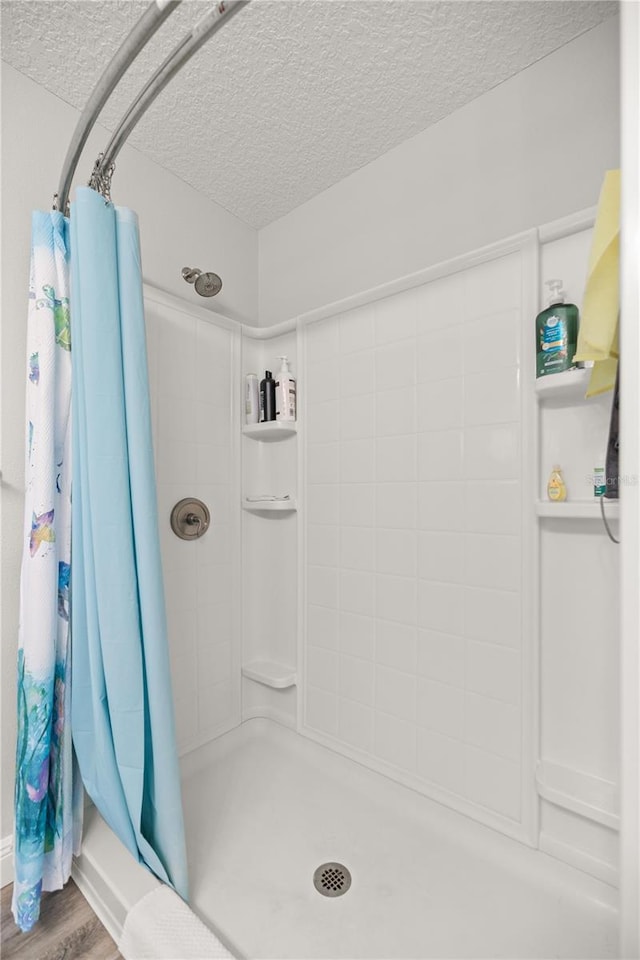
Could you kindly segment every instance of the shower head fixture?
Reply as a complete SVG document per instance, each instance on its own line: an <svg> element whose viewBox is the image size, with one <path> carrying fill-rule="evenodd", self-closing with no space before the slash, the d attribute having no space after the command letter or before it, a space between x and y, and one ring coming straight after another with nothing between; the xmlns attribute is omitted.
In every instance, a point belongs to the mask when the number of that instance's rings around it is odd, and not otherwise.
<svg viewBox="0 0 640 960"><path fill-rule="evenodd" d="M209 297L217 295L220 291L222 287L222 280L215 272L207 272L203 273L199 268L194 268L184 267L182 270L182 276L187 283L195 284L195 290L200 296Z"/></svg>

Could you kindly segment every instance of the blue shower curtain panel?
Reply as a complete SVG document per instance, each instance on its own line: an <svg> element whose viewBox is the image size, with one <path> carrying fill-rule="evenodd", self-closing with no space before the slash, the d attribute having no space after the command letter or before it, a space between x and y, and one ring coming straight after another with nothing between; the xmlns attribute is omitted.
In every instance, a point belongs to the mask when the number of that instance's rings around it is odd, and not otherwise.
<svg viewBox="0 0 640 960"><path fill-rule="evenodd" d="M68 224L61 213L34 212L32 219L32 240L27 327L25 509L18 648L17 721L17 746L15 792L14 882L12 909L17 925L27 932L38 919L41 891L60 889L70 876L72 856L80 839L82 810L81 791L74 788L70 714L69 584L71 557L71 341L70 337Z"/></svg>
<svg viewBox="0 0 640 960"><path fill-rule="evenodd" d="M145 338L140 249L136 214L129 210L112 206L90 188L78 189L71 216L73 337L73 444L74 450L72 524L73 739L84 785L100 812L133 855L187 899L187 873L179 772L176 748L158 528Z"/></svg>

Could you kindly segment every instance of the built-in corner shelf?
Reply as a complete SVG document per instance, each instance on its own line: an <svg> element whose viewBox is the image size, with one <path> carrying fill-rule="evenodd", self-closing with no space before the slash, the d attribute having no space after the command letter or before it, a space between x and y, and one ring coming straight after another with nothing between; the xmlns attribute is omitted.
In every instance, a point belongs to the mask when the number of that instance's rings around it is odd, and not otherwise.
<svg viewBox="0 0 640 960"><path fill-rule="evenodd" d="M242 430L244 436L257 440L268 442L279 441L297 434L297 426L295 422L270 421L268 422L245 425Z"/></svg>
<svg viewBox="0 0 640 960"><path fill-rule="evenodd" d="M601 514L600 502L597 497L592 500L556 502L550 501L537 501L536 506L536 513L538 517L551 519L566 520L582 519L593 520L601 520ZM619 502L604 500L605 517L609 520L619 520Z"/></svg>
<svg viewBox="0 0 640 960"><path fill-rule="evenodd" d="M535 383L535 391L540 401L559 402L577 402L584 399L592 372L592 368L584 368L565 371L560 373L552 374L538 378Z"/></svg>
<svg viewBox="0 0 640 960"><path fill-rule="evenodd" d="M272 512L275 513L291 513L297 511L297 502L295 499L283 500L277 500L253 501L244 499L242 503L242 509L249 512L258 513Z"/></svg>
<svg viewBox="0 0 640 960"><path fill-rule="evenodd" d="M274 689L286 689L296 685L297 680L295 668L276 662L275 661L254 661L242 667L242 676Z"/></svg>

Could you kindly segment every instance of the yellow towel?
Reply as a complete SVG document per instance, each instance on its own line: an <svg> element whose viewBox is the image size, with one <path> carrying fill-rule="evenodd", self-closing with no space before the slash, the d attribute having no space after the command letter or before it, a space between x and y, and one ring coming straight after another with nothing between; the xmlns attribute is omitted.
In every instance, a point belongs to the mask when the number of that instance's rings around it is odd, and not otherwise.
<svg viewBox="0 0 640 960"><path fill-rule="evenodd" d="M606 173L600 196L590 255L588 277L583 301L577 348L575 359L579 361L595 361L586 396L590 397L614 388L619 353L618 336L619 302L620 190L620 170L611 170Z"/></svg>

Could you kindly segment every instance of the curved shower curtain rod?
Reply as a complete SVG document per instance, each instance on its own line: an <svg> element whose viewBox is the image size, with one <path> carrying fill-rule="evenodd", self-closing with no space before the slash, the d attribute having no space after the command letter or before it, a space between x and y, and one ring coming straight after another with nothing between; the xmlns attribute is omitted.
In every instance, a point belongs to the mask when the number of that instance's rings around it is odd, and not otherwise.
<svg viewBox="0 0 640 960"><path fill-rule="evenodd" d="M161 25L179 4L182 0L155 0L149 6L121 45L103 73L91 94L79 119L71 139L64 162L57 194L54 195L54 209L60 209L65 213L73 176L87 139L102 109L115 87L130 65Z"/></svg>
<svg viewBox="0 0 640 960"><path fill-rule="evenodd" d="M217 0L212 10L203 16L160 65L126 111L103 153L97 159L89 184L110 199L110 183L116 156L138 122L162 90L196 52L221 26L244 6L250 0ZM64 161L58 192L54 197L54 208L67 212L71 183L87 138L108 98L121 78L154 33L179 4L182 0L153 0L122 44L97 83L78 121Z"/></svg>

